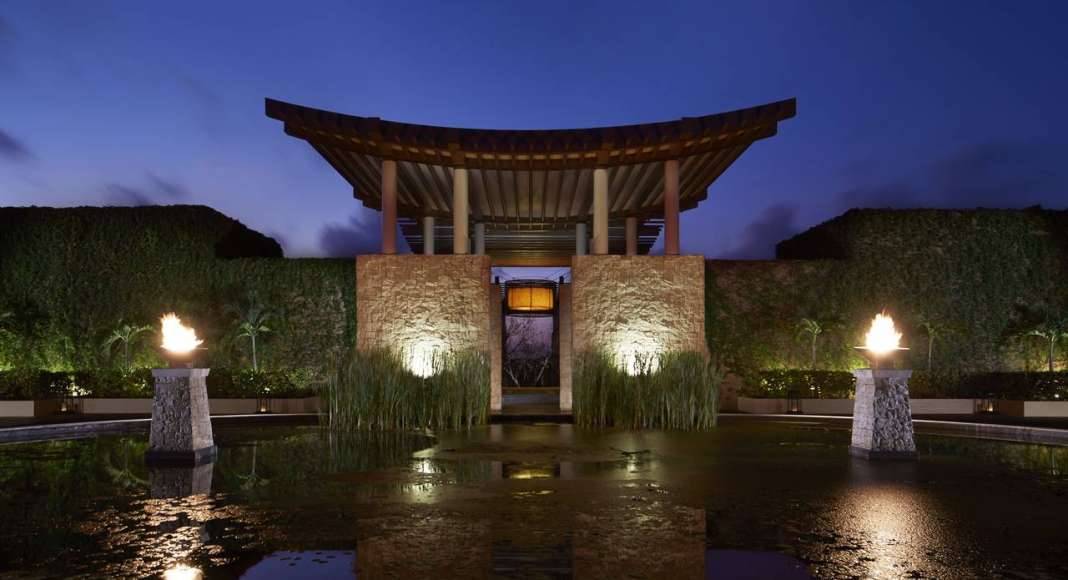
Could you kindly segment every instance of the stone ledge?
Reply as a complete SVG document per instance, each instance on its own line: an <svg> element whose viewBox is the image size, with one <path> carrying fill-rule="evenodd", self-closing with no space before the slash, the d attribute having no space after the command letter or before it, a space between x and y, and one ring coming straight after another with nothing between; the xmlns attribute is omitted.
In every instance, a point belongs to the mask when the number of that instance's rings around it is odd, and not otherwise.
<svg viewBox="0 0 1068 580"><path fill-rule="evenodd" d="M145 463L152 465L189 467L208 463L213 462L217 454L217 448L214 444L210 446L191 451L148 450L145 454Z"/></svg>
<svg viewBox="0 0 1068 580"><path fill-rule="evenodd" d="M917 452L913 451L876 451L850 445L849 450L850 456L871 460L906 461L912 461L917 460L918 456Z"/></svg>

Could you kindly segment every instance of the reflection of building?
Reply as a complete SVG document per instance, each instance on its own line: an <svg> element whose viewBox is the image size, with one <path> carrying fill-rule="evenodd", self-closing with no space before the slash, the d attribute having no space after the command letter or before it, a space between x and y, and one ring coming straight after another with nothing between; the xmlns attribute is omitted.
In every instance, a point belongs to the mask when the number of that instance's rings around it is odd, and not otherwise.
<svg viewBox="0 0 1068 580"><path fill-rule="evenodd" d="M793 99L731 112L659 123L588 129L523 131L463 129L409 124L340 114L271 100L266 101L266 115L284 123L285 133L308 142L351 186L356 199L382 213L382 254L357 257L357 346L362 349L385 347L403 351L416 374L428 372L422 361L443 350L478 350L491 358L491 408L501 410L501 325L500 290L491 290L490 266L546 266L571 269L570 284L560 284L559 410L571 411L571 375L566 353L605 349L623 365L671 351L704 351L704 265L701 256L679 256L679 212L694 208L707 197L708 188L753 142L775 135L780 121L794 117L796 104ZM646 256L662 230L665 256ZM398 255L397 231L403 235L415 255Z"/></svg>

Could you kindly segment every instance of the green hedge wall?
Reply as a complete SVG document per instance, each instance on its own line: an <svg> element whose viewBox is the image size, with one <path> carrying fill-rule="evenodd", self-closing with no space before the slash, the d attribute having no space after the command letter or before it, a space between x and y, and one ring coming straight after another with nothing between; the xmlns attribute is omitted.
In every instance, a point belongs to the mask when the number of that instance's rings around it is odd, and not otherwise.
<svg viewBox="0 0 1068 580"><path fill-rule="evenodd" d="M860 344L873 316L885 308L893 315L910 349L902 363L918 370L927 368L927 338L920 324L924 318L944 329L935 339L931 368L941 371L970 372L1042 370L1045 365L1045 344L1039 339L1013 337L1031 309L1044 308L1068 315L1068 276L1066 270L1068 239L1068 211L1026 210L855 210L778 245L779 261L707 261L707 336L711 351L733 371L753 380L759 370L810 367L808 342L798 338L797 325L802 316L833 323L819 339L816 369L845 370L866 365L852 347ZM1068 352L1068 342L1059 349L1058 362L1063 368Z"/></svg>
<svg viewBox="0 0 1068 580"><path fill-rule="evenodd" d="M206 341L209 365L238 367L248 364L248 342L233 336L236 323L226 307L252 292L278 313L257 345L262 369L322 368L355 343L355 274L352 259L281 259L281 250L274 241L209 208L197 206L135 208L0 208L0 314L11 313L0 325L0 369L15 367L73 370L117 366L114 354L104 353L100 345L120 321L157 326L160 315L173 310L192 324ZM160 363L152 345L159 343L157 335L144 335L135 351L134 366L152 366Z"/></svg>

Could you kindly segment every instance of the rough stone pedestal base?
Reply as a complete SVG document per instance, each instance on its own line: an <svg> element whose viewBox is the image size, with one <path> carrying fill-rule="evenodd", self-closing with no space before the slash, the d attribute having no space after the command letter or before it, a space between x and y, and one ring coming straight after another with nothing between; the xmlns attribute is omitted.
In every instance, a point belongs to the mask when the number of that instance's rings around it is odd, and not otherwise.
<svg viewBox="0 0 1068 580"><path fill-rule="evenodd" d="M859 369L854 371L856 386L852 433L851 455L868 459L884 459L913 460L917 457L914 439L908 384L912 370Z"/></svg>
<svg viewBox="0 0 1068 580"><path fill-rule="evenodd" d="M212 461L215 454L206 387L206 379L211 369L152 369L155 385L149 447L146 453L146 462L153 464L196 465Z"/></svg>

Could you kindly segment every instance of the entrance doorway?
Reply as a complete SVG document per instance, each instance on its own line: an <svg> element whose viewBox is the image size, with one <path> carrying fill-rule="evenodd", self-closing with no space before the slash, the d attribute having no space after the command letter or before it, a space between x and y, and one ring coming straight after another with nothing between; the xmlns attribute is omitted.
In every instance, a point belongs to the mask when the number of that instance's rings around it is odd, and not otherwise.
<svg viewBox="0 0 1068 580"><path fill-rule="evenodd" d="M560 407L560 326L559 289L565 278L559 275L556 280L530 277L516 277L502 282L501 319L501 352L502 412L506 414L537 415L558 414Z"/></svg>

